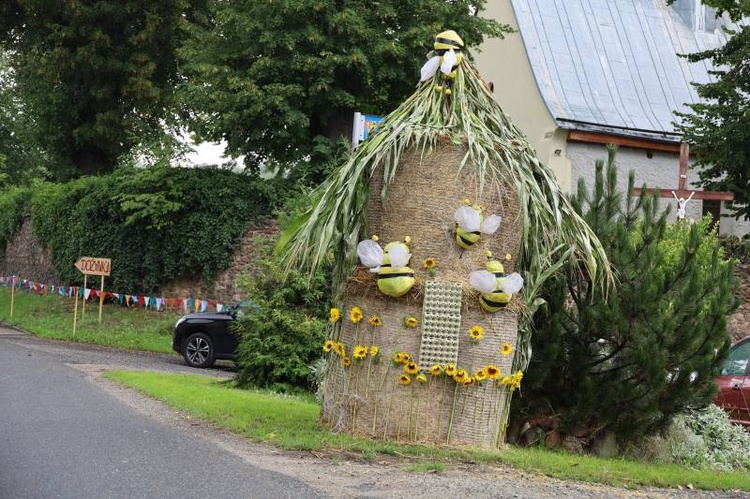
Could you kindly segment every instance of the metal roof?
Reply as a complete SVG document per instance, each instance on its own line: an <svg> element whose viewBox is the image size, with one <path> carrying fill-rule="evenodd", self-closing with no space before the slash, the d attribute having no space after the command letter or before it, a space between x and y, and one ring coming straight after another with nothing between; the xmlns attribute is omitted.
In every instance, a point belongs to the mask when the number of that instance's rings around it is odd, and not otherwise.
<svg viewBox="0 0 750 499"><path fill-rule="evenodd" d="M699 99L690 82L709 82L708 63L690 63L677 55L713 48L725 43L727 36L721 29L695 29L684 20L704 28L704 24L698 20L703 8L697 0L692 0L687 13L685 7L686 1L679 1L675 8L666 6L665 0L511 0L525 47L539 88L549 110L559 125L564 128L679 142L673 124L675 110L687 111L686 103L694 103ZM707 22L705 26L713 27L715 22Z"/></svg>

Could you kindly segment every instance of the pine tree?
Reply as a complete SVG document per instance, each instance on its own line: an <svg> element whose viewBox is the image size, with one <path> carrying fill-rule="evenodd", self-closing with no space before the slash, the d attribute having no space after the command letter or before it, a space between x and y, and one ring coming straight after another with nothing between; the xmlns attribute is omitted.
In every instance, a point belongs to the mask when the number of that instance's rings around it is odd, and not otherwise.
<svg viewBox="0 0 750 499"><path fill-rule="evenodd" d="M625 195L616 189L615 149L611 148L606 167L603 161L597 161L595 187L590 195L582 180L572 202L601 240L616 274L616 283L605 302L595 295L585 274L570 268L548 280L542 294L547 303L534 317L533 354L524 379L523 394L516 398L515 417L527 418L541 414L559 417L561 431L592 437L601 430L611 430L621 442L658 431L675 415L689 408L704 406L711 401L715 390L713 382L729 345L726 316L737 307L731 262L724 259L715 234L707 229L707 222L667 224L667 211L659 212L658 195L633 198L633 172Z"/></svg>

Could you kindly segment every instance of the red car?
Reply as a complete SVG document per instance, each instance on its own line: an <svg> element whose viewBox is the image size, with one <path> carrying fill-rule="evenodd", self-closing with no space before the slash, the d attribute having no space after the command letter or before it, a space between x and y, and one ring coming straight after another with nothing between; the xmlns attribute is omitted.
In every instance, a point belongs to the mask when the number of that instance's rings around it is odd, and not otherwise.
<svg viewBox="0 0 750 499"><path fill-rule="evenodd" d="M746 429L750 429L750 336L730 347L729 356L722 368L720 375L716 380L718 392L714 403L725 410L729 414L729 418L732 423L743 425Z"/></svg>

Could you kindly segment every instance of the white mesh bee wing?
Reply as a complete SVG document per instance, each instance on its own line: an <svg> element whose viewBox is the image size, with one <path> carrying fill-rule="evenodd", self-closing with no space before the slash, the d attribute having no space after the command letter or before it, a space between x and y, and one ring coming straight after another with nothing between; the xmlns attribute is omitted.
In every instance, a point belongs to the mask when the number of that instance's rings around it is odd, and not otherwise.
<svg viewBox="0 0 750 499"><path fill-rule="evenodd" d="M441 72L447 75L451 73L453 66L456 64L457 58L455 51L453 49L449 49L443 56L443 61L440 66Z"/></svg>
<svg viewBox="0 0 750 499"><path fill-rule="evenodd" d="M462 206L454 213L454 219L462 229L468 232L474 232L480 230L481 220L479 212L473 208L466 206Z"/></svg>
<svg viewBox="0 0 750 499"><path fill-rule="evenodd" d="M357 254L362 264L371 269L371 272L379 272L383 259L383 251L378 243L370 239L359 242L357 249Z"/></svg>
<svg viewBox="0 0 750 499"><path fill-rule="evenodd" d="M440 58L437 56L433 56L425 63L421 69L421 77L420 82L423 82L431 78L436 74L438 69L440 66Z"/></svg>
<svg viewBox="0 0 750 499"><path fill-rule="evenodd" d="M388 254L392 268L401 268L407 266L412 255L405 248L405 247L399 244L400 245L395 245L389 249Z"/></svg>
<svg viewBox="0 0 750 499"><path fill-rule="evenodd" d="M481 232L485 234L492 234L496 232L501 224L502 218L501 216L492 214L494 215L490 215L484 219L481 225Z"/></svg>
<svg viewBox="0 0 750 499"><path fill-rule="evenodd" d="M524 280L520 274L514 272L506 277L503 281L501 285L501 290L506 293L513 294L518 293L524 285Z"/></svg>
<svg viewBox="0 0 750 499"><path fill-rule="evenodd" d="M489 293L495 291L496 285L496 276L488 271L486 270L478 270L476 271L472 271L469 276L469 282L472 287L477 290L484 293Z"/></svg>

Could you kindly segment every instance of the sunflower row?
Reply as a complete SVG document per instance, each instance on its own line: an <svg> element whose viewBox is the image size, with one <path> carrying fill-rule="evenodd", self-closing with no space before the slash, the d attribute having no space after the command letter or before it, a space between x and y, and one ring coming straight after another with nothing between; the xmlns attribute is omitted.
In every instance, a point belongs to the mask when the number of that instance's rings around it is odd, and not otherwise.
<svg viewBox="0 0 750 499"><path fill-rule="evenodd" d="M355 305L348 313L349 321L354 324L358 324L364 319L365 315L362 309ZM408 328L415 328L420 324L417 318L413 316L408 316L403 318L402 325ZM341 320L342 314L340 308L331 308L330 310L329 319L331 323L337 323ZM371 326L378 327L383 326L383 320L377 315L373 315L368 321Z"/></svg>
<svg viewBox="0 0 750 499"><path fill-rule="evenodd" d="M491 363L479 369L472 376L467 369L458 367L452 362L445 365L436 364L429 368L428 372L433 377L447 376L457 383L466 386L480 385L487 380L497 380L497 386L508 386L512 392L520 387L523 374L520 370L511 375L502 376L501 369ZM398 382L402 385L409 385L412 380L411 376L416 375L416 380L421 383L427 383L427 377L420 373L420 367L413 359L410 353L401 351L395 353L391 359L394 366L403 365L404 373L399 375Z"/></svg>

